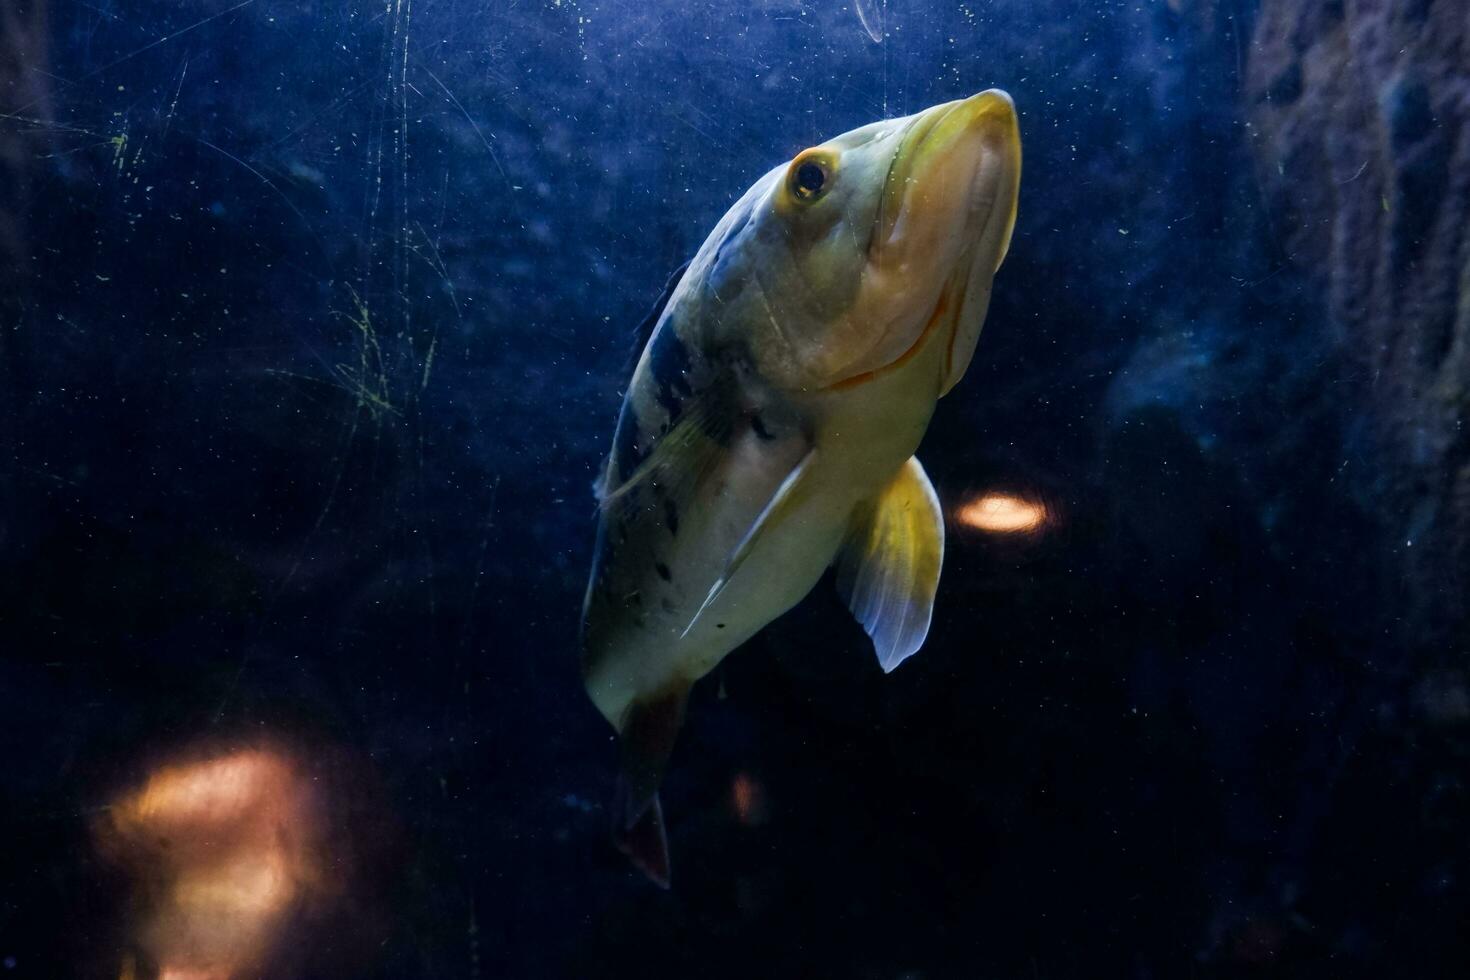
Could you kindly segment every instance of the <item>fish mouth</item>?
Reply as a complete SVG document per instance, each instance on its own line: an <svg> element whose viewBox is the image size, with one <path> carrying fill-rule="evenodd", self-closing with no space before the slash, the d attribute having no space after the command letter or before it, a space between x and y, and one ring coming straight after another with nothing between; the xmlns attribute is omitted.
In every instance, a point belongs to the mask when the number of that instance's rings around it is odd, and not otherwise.
<svg viewBox="0 0 1470 980"><path fill-rule="evenodd" d="M935 106L912 119L890 164L868 247L870 263L881 268L894 251L904 250L917 223L952 232L950 237L965 237L965 231L980 232L975 238L991 237L999 246L995 267L1003 259L1014 225L1020 169L1020 132L1013 100L1001 89L988 89L965 99ZM957 218L970 218L955 227Z"/></svg>
<svg viewBox="0 0 1470 980"><path fill-rule="evenodd" d="M991 88L965 99L938 105L910 119L889 165L870 233L864 288L866 308L885 311L886 327L860 370L833 385L840 388L869 379L903 364L934 339L943 336L947 345L940 393L947 392L968 365L989 295L989 281L1005 257L1015 224L1021 164L1021 144L1014 102L1006 92Z"/></svg>

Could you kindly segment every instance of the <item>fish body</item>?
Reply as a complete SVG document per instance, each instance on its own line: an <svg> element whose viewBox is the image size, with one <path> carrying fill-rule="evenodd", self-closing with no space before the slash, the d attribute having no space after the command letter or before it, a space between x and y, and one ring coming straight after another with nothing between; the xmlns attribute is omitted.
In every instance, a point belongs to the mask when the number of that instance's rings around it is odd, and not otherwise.
<svg viewBox="0 0 1470 980"><path fill-rule="evenodd" d="M917 650L927 632L943 551L943 521L936 496L914 454L940 398L963 374L971 358L997 270L1014 226L1020 171L1020 143L1014 107L1006 94L992 90L900 119L873 123L805 151L758 180L727 213L668 291L630 381L599 490L599 526L594 563L583 611L583 675L590 698L619 734L623 758L613 830L621 848L655 880L667 885L669 863L656 790L680 723L689 686L735 648L801 599L834 563L840 588L887 671Z"/></svg>

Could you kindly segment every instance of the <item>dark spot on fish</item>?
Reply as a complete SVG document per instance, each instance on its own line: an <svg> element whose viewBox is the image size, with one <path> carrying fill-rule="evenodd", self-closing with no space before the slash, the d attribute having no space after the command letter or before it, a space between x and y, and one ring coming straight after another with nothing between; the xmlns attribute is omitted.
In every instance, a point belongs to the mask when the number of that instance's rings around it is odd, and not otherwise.
<svg viewBox="0 0 1470 980"><path fill-rule="evenodd" d="M660 600L661 609L665 612L672 613L675 611L675 606L673 602L666 598Z"/></svg>
<svg viewBox="0 0 1470 980"><path fill-rule="evenodd" d="M665 523L671 535L678 536L679 518L677 506L672 498L666 498L664 502L665 512Z"/></svg>
<svg viewBox="0 0 1470 980"><path fill-rule="evenodd" d="M716 626L717 629L722 629L726 628L726 623L717 623Z"/></svg>
<svg viewBox="0 0 1470 980"><path fill-rule="evenodd" d="M752 414L750 421L751 427L755 434L762 440L767 441L774 439L774 435L767 429L762 418L759 414Z"/></svg>
<svg viewBox="0 0 1470 980"><path fill-rule="evenodd" d="M671 572L667 565L661 562L655 563L655 569L658 575L666 582L671 581Z"/></svg>
<svg viewBox="0 0 1470 980"><path fill-rule="evenodd" d="M653 337L649 348L648 361L650 371L657 386L656 396L659 403L667 412L671 423L681 414L684 401L693 393L688 379L691 363L689 351L669 321Z"/></svg>

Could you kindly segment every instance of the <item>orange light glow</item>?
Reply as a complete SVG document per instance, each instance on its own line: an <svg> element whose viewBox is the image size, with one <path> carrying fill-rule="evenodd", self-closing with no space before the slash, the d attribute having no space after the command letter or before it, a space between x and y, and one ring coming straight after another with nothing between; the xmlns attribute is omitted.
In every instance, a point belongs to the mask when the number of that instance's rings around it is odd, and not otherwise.
<svg viewBox="0 0 1470 980"><path fill-rule="evenodd" d="M200 762L162 766L140 788L117 799L98 831L100 846L133 874L143 908L136 937L139 948L158 965L158 977L173 980L223 980L259 972L272 954L291 914L326 890L325 863L321 853L322 819L310 782L292 758L276 749L240 749Z"/></svg>
<svg viewBox="0 0 1470 980"><path fill-rule="evenodd" d="M767 814L767 807L765 790L761 783L748 773L742 772L736 775L731 786L731 807L738 821L745 826L757 826L765 822Z"/></svg>
<svg viewBox="0 0 1470 980"><path fill-rule="evenodd" d="M964 504L955 511L954 518L959 523L976 530L997 534L1017 534L1035 531L1047 523L1049 516L1046 506L1040 502L1007 493L991 492L982 495Z"/></svg>

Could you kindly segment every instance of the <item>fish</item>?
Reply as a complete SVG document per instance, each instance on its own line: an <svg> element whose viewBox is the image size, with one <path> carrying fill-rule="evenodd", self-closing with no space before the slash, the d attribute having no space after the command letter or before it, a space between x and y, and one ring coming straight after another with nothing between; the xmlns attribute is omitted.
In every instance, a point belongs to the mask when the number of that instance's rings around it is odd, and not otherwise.
<svg viewBox="0 0 1470 980"><path fill-rule="evenodd" d="M972 360L997 273L1016 227L1022 147L1015 104L1005 91L990 89L907 116L871 123L802 151L755 182L723 216L690 261L671 278L642 328L646 336L621 405L609 455L596 486L598 517L593 562L582 610L580 666L587 695L618 736L619 771L612 809L613 841L656 885L670 887L670 858L659 789L684 716L689 689L732 651L801 600L834 565L837 589L870 638L882 671L891 672L921 647L930 625L944 553L944 521L937 494L915 454L940 398L955 386Z"/></svg>

